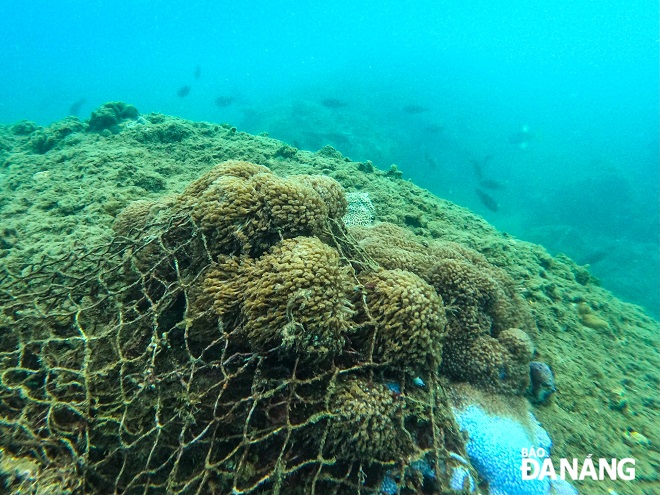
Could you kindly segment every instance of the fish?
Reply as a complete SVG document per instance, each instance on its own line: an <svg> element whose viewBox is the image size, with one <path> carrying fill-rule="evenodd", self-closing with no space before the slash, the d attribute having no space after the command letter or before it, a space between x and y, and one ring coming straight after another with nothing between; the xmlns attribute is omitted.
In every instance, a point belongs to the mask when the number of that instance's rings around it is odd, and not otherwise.
<svg viewBox="0 0 660 495"><path fill-rule="evenodd" d="M200 79L201 75L201 66L199 65L197 65L194 72L194 77L196 80Z"/></svg>
<svg viewBox="0 0 660 495"><path fill-rule="evenodd" d="M473 171L477 181L481 182L483 179L483 170L491 159L492 159L492 155L486 155L481 161L475 160L470 160L473 166Z"/></svg>
<svg viewBox="0 0 660 495"><path fill-rule="evenodd" d="M428 153L425 153L425 159L426 163L431 170L435 170L437 167L438 163L436 159Z"/></svg>
<svg viewBox="0 0 660 495"><path fill-rule="evenodd" d="M598 263L604 259L609 255L609 251L602 249L604 250L596 250L592 252L586 256L581 260L582 264L591 265Z"/></svg>
<svg viewBox="0 0 660 495"><path fill-rule="evenodd" d="M415 104L411 104L403 107L403 111L406 113L411 114L419 114L425 112L429 110L429 108L419 105Z"/></svg>
<svg viewBox="0 0 660 495"><path fill-rule="evenodd" d="M215 105L221 108L227 107L234 103L235 99L233 96L220 96L215 99Z"/></svg>
<svg viewBox="0 0 660 495"><path fill-rule="evenodd" d="M177 96L181 98L185 97L190 93L191 89L192 88L188 85L183 85L177 92Z"/></svg>
<svg viewBox="0 0 660 495"><path fill-rule="evenodd" d="M482 163L476 160L470 160L471 163L473 167L473 172L477 181L481 181L483 176Z"/></svg>
<svg viewBox="0 0 660 495"><path fill-rule="evenodd" d="M528 147L531 141L533 140L534 134L530 132L528 125L523 125L519 131L513 134L509 138L509 143L517 146L519 149L524 150Z"/></svg>
<svg viewBox="0 0 660 495"><path fill-rule="evenodd" d="M499 208L499 204L497 202L493 197L478 188L475 190L480 200L484 206L488 209L493 212L497 212Z"/></svg>
<svg viewBox="0 0 660 495"><path fill-rule="evenodd" d="M492 190L501 190L506 188L505 184L502 183L498 181L491 179L483 179L479 181L479 187Z"/></svg>
<svg viewBox="0 0 660 495"><path fill-rule="evenodd" d="M322 105L328 108L334 109L341 108L347 106L347 102L334 98L326 98L321 101Z"/></svg>
<svg viewBox="0 0 660 495"><path fill-rule="evenodd" d="M81 98L75 102L71 105L69 111L69 115L76 116L78 116L80 112L82 106L86 103L86 99L85 98Z"/></svg>

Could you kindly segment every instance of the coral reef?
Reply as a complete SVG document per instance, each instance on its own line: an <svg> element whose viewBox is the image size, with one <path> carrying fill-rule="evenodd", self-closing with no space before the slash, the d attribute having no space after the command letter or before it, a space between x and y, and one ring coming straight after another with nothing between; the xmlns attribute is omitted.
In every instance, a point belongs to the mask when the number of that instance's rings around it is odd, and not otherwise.
<svg viewBox="0 0 660 495"><path fill-rule="evenodd" d="M618 458L636 456L637 480L606 483L580 482L585 494L604 489L636 495L655 490L660 482L653 447L658 445L658 324L639 308L616 299L566 256L551 257L543 248L500 233L475 214L365 163L352 162L330 147L315 154L266 137L248 135L227 124L193 122L154 113L97 132L86 132L86 123L72 117L43 128L29 122L0 127L0 155L4 161L0 216L0 447L6 459L22 459L45 476L8 469L2 479L10 490L29 490L65 465L68 479L88 493L324 493L446 493L463 482L466 489L479 478L465 459L463 441L443 396L448 389L469 380L493 397L502 392L513 401L527 378L506 379L511 370L522 373L527 339L516 339L517 329L534 341L534 358L551 363L562 393L553 395L550 407L535 407L534 413L554 438L553 456L572 458L592 452ZM352 286L345 295L354 311L341 348L319 352L305 343L306 332L296 333L292 348L277 344L282 328L261 332L271 344L252 345L246 337L243 305L245 282L257 263L284 240L313 237L335 253ZM442 298L446 321L439 350L440 373L416 359L384 359L376 353L377 322L369 307L367 277L382 270L398 270L418 276ZM336 386L353 380L382 391L378 400L397 400L403 404L395 415L412 439L412 455L388 462L342 457L330 446L350 443L354 431L332 428L328 400ZM219 235L211 223L205 232L192 213L207 200L211 218L215 200L231 217L233 205L221 194L234 195L239 207L243 200L232 187L252 186L258 174L273 175L327 204L327 218L294 233L269 221L262 195L245 188L258 207L230 225L217 218L230 240ZM320 174L331 177L350 191L371 191L380 224L343 228L340 205L334 214L326 195L294 174ZM496 366L467 355L467 375L451 361L471 346L497 350ZM476 276L456 292L451 277L433 270L440 264ZM609 324L596 329L581 324L577 304L585 302L595 317ZM206 178L216 162L245 159L231 168L227 163ZM407 325L385 311L408 340ZM215 270L216 292L203 292ZM199 198L210 187L221 193L218 197ZM196 192L181 190L203 176ZM284 299L275 297L273 311L279 312ZM304 207L318 213L318 200ZM134 200L144 200L118 214ZM295 309L304 317L303 303Z"/></svg>
<svg viewBox="0 0 660 495"><path fill-rule="evenodd" d="M372 227L354 227L349 230L365 251L385 268L404 270L414 273L434 287L443 300L447 318L447 334L443 348L441 371L454 380L467 382L495 393L522 394L529 382L529 365L533 350L531 337L535 332L534 324L527 308L516 292L512 281L503 271L488 263L483 256L476 252L452 242L422 242L402 228L383 223Z"/></svg>
<svg viewBox="0 0 660 495"><path fill-rule="evenodd" d="M396 269L392 270L381 270L363 275L359 279L365 288L366 305L375 326L373 339L374 345L374 356L378 361L393 362L411 369L427 370L439 366L442 353L442 345L446 321L442 301L433 288L418 276L410 272Z"/></svg>
<svg viewBox="0 0 660 495"><path fill-rule="evenodd" d="M265 167L241 161L228 161L219 165L191 184L179 198L179 204L182 209L190 210L192 217L209 240L209 247L216 253L248 252L252 250L262 251L280 239L304 235L322 235L329 219L340 219L345 212L346 202L342 187L331 178L303 176L281 178L274 175Z"/></svg>
<svg viewBox="0 0 660 495"><path fill-rule="evenodd" d="M458 435L439 372L447 321L442 299L434 286L410 270L380 267L348 234L342 220L347 208L342 186L329 177L305 175L278 177L262 166L240 160L218 164L176 196L133 202L114 220L115 239L95 253L72 254L87 262L87 273L64 274L78 263L44 265L45 274L15 282L27 299L12 293L3 310L2 328L15 328L15 340L1 343L0 353L12 356L2 380L4 398L19 403L8 415L4 432L11 436L22 430L28 439L17 443L16 451L44 436L55 459L79 458L80 480L92 491L111 483L122 493L192 493L198 491L279 493L287 485L307 494L311 486L322 492L352 493L358 484L373 491L383 486L400 491L443 490L455 476L470 484L469 466L458 465L451 453L463 453L463 441ZM60 279L44 302L34 302L30 286L45 276ZM512 355L524 354L523 331L499 334ZM21 356L39 355L38 364L25 362ZM48 374L48 380L30 380L32 373ZM22 425L23 409L35 424ZM47 421L49 433L37 424Z"/></svg>
<svg viewBox="0 0 660 495"><path fill-rule="evenodd" d="M100 132L105 130L116 131L118 124L127 119L134 119L138 117L139 113L135 106L121 102L111 102L105 104L93 111L89 120L87 130L93 132Z"/></svg>
<svg viewBox="0 0 660 495"><path fill-rule="evenodd" d="M291 181L292 180L311 187L319 194L328 208L328 217L334 219L342 218L347 214L348 202L350 199L350 194L345 194L343 187L335 180L326 176L301 174L290 176Z"/></svg>
<svg viewBox="0 0 660 495"><path fill-rule="evenodd" d="M341 266L337 252L314 237L297 237L283 240L255 261L248 258L241 261L229 259L211 267L204 281L204 290L217 314L226 320L227 310L238 303L240 315L239 319L242 331L254 350L263 351L280 346L304 356L308 354L323 355L337 352L343 347L345 335L353 325L351 318L353 313L348 298L353 287L346 268Z"/></svg>
<svg viewBox="0 0 660 495"><path fill-rule="evenodd" d="M404 410L404 404L385 384L370 384L365 380L358 377L340 382L331 394L329 400L329 411L332 416L328 429L328 446L333 455L339 455L345 458L367 461L374 459L389 462L414 453L414 444L410 435L403 427L402 417ZM352 432L351 436L346 434Z"/></svg>

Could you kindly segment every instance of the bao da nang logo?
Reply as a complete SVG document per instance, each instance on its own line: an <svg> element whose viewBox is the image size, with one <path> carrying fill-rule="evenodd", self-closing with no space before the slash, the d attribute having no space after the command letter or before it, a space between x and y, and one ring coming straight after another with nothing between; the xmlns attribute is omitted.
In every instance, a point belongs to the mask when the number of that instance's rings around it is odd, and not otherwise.
<svg viewBox="0 0 660 495"><path fill-rule="evenodd" d="M581 480L590 479L598 481L608 480L622 480L629 481L635 479L635 460L631 458L616 459L612 458L608 459L604 458L593 459L591 454L584 459L572 458L574 459L560 458L558 463L549 457L543 448L522 449L522 463L521 468L523 480Z"/></svg>

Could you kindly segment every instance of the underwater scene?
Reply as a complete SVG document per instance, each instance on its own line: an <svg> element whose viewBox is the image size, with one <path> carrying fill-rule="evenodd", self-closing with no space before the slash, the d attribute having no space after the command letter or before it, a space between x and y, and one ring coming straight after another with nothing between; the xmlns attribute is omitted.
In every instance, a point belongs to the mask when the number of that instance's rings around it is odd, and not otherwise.
<svg viewBox="0 0 660 495"><path fill-rule="evenodd" d="M458 2L290 1L39 1L0 3L0 374L0 493L37 495L128 494L601 495L660 495L660 33L657 1Z"/></svg>

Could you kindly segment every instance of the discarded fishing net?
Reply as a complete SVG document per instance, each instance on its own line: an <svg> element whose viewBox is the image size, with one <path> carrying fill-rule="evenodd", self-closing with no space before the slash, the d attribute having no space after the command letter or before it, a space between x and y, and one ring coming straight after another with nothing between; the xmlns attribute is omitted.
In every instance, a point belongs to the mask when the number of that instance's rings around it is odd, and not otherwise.
<svg viewBox="0 0 660 495"><path fill-rule="evenodd" d="M430 280L399 267L380 267L351 236L341 220L347 209L342 186L326 176L277 177L265 167L235 160L221 164L190 185L181 195L158 202L135 202L119 215L114 225L115 237L111 244L0 274L0 472L13 493L37 493L37 488L57 493L188 494L197 493L402 494L460 492L464 486L451 485L455 468L465 473L464 442L453 419L442 376L443 342L448 328L443 301Z"/></svg>

